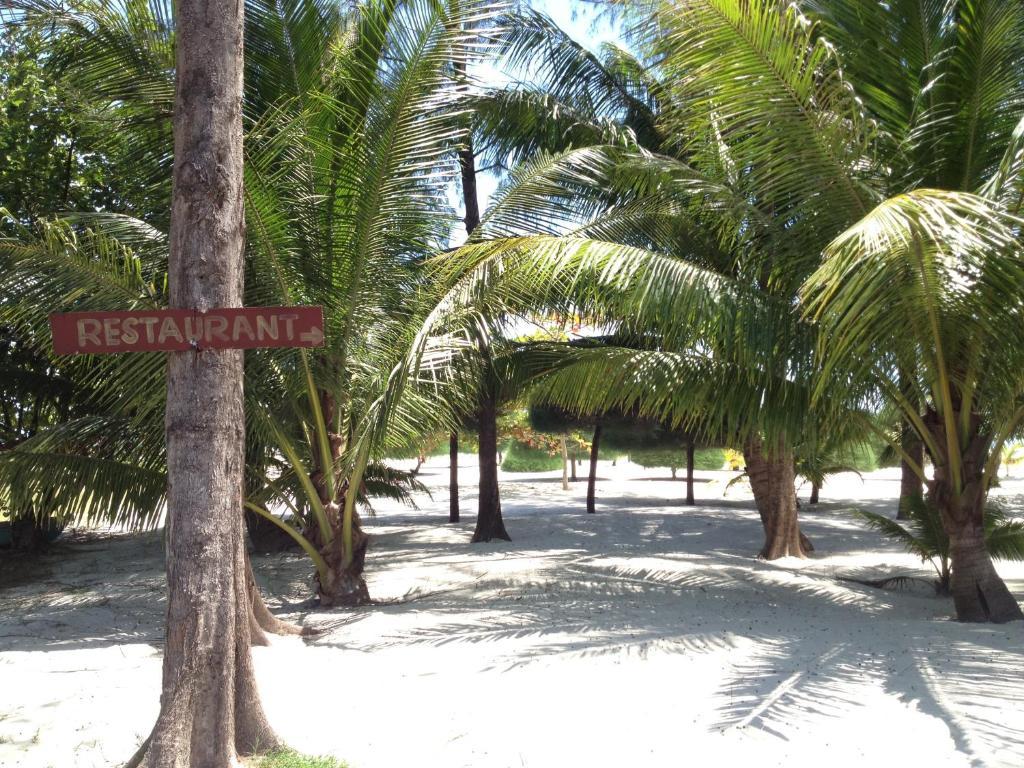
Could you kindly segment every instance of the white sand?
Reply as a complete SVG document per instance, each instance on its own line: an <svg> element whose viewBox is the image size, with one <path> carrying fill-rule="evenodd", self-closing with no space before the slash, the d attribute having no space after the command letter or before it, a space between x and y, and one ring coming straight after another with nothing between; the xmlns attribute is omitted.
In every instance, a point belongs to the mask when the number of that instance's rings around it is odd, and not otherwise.
<svg viewBox="0 0 1024 768"><path fill-rule="evenodd" d="M330 629L309 645L291 637L254 651L266 709L281 738L302 752L335 754L356 768L655 767L691 764L785 766L1024 766L1024 626L968 626L949 621L952 604L923 590L883 591L836 580L838 574L928 573L919 562L854 521L843 498L890 511L899 486L895 472L841 476L825 488L821 508L801 515L818 552L807 562L762 563L753 558L760 544L760 524L742 488L721 499L726 473L701 473L697 508L682 508L683 483L656 480L668 473L602 463L598 515L582 514L584 481L563 493L556 474L503 476L504 509L513 543L468 545L475 509L475 486L463 485L463 524L447 525L447 460L436 459L425 465L423 478L436 492L418 511L385 507L369 525L374 536L367 575L374 598L400 602L351 611L307 612L309 565L297 554L257 559L256 568L271 601L292 618ZM103 537L67 545L21 584L0 585L0 765L23 768L116 766L128 757L148 732L157 711L164 607L161 539L156 535ZM1019 597L1024 597L1024 566L1002 563L999 569ZM475 478L474 457L462 457L464 482ZM1007 482L1001 494L1021 493L1024 483Z"/></svg>

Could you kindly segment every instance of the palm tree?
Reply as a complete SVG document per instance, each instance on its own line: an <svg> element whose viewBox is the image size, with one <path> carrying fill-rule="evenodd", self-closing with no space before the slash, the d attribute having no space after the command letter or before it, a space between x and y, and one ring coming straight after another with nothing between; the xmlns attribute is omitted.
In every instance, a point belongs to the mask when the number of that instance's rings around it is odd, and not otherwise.
<svg viewBox="0 0 1024 768"><path fill-rule="evenodd" d="M1012 257L1021 202L1021 72L1024 8L1004 2L935 2L936 12L919 19L908 2L889 19L892 3L808 3L807 8L828 6L824 28L793 7L766 0L689 0L658 4L645 38L659 77L657 128L663 139L656 152L604 145L540 156L517 172L480 236L500 237L531 230L545 234L472 244L449 260L453 300L490 291L486 299L510 312L561 303L589 311L597 322L616 322L658 343L648 351L603 350L559 364L566 375L547 386L552 397L581 409L625 402L684 421L701 412L731 420L753 449L766 436L774 477L792 471L792 448L808 423L827 425L853 419L867 432L882 399L900 403L937 469L932 488L962 530L978 530L989 448L983 439L966 455L974 435L1000 443L1017 429L1016 390L1004 389L998 407L1011 409L1004 419L970 409L990 393L969 377L1015 371L1005 338L980 360L981 330L1014 315ZM1015 618L1019 613L985 555L980 536L971 536L967 548L952 547L966 586L958 591L957 616L970 620ZM880 333L904 332L882 369L902 375L917 397L907 399L893 380L833 376L856 356L874 371L881 336L867 333L872 322ZM948 313L940 298L988 274L977 253L1000 259L995 271L1008 279L970 306L959 297ZM803 317L795 305L827 246L829 261L803 291L814 312ZM912 191L925 181L982 193L977 196ZM914 33L924 43L925 57L903 55ZM878 38L886 55L873 58L863 40ZM908 284L914 257L926 289ZM830 42L823 32L856 29ZM924 402L934 417L912 412ZM852 289L855 268L865 282Z"/></svg>
<svg viewBox="0 0 1024 768"><path fill-rule="evenodd" d="M367 538L360 528L356 502L383 479L374 462L424 426L450 427L453 396L439 393L439 380L412 383L385 411L374 405L419 322L423 286L419 258L445 245L454 216L445 203L447 187L459 171L455 154L464 131L453 64L480 55L479 39L464 31L488 23L497 11L486 3L373 0L343 13L333 1L249 2L246 32L246 304L308 303L325 306L327 345L316 353L270 352L248 355L248 437L263 477L252 483L248 508L272 519L316 555L319 595L325 604L368 600L362 570ZM167 60L170 8L157 1L135 4L129 20L96 4L41 9L77 33L73 62L78 82L89 84L96 99L119 97L109 108L129 128L137 123L151 129L139 140L154 139L138 160L154 178L166 162L168 147L159 145L169 74ZM75 269L40 280L40 248L17 255L18 269L10 274L11 286L33 285L40 301L33 306L20 302L11 310L43 346L41 308L161 306L166 246L161 230L130 220L96 215L77 219L115 252L115 281L85 248ZM103 362L120 376L133 369L138 392L153 392L162 374L152 358L144 376L139 361L149 355ZM302 530L268 511L272 506L291 509ZM69 253L57 247L50 255L67 267ZM93 284L123 283L90 296Z"/></svg>
<svg viewBox="0 0 1024 768"><path fill-rule="evenodd" d="M1010 217L997 198L935 190L918 190L887 201L829 245L824 263L805 285L806 310L822 327L821 355L827 375L870 383L878 395L896 402L922 442L935 470L929 480L920 466L914 468L927 483L931 503L938 507L950 547L952 588L959 619L971 621L1005 621L1024 617L1017 603L993 567L984 538L986 496L997 472L1002 445L1019 432L1024 414L1024 385L1019 376L1021 337L1002 323L1017 315L1024 276L1019 257L1019 219ZM900 360L920 360L912 399L900 392Z"/></svg>
<svg viewBox="0 0 1024 768"><path fill-rule="evenodd" d="M763 456L765 471L752 474L766 530L765 556L803 555L807 547L798 530L792 482L793 446L812 419L806 377L812 372L810 334L792 308L797 288L815 262L807 257L827 244L828 219L837 231L853 219L847 205L806 212L801 194L817 204L807 189L768 183L769 175L732 173L730 169L747 167L750 145L740 138L750 127L729 128L726 119L685 98L654 74L692 68L675 49L651 49L661 60L657 70L612 47L602 60L560 39L542 17L532 15L508 46L513 60L546 45L549 92L494 93L477 108L485 118L513 106L523 115L523 131L493 140L495 155L548 149L518 169L494 209L484 219L477 240L531 232L563 237L559 240L504 240L505 250L484 244L466 249L453 274L530 250L521 267L548 282L547 287L522 287L505 309L525 311L516 301L533 298L532 306L555 301L586 307L600 321L614 322L646 340L647 349L626 351L592 350L586 379L582 352L573 353L577 366L564 374L571 380L596 382L615 403L650 400L644 408L667 413L677 424L718 423L717 412L722 409L753 462ZM861 147L869 124L837 73L804 90L805 112L789 111L777 116L794 124L787 137L818 129L826 110L841 108L846 119L830 126L834 143ZM785 38L783 26L793 22L780 17L774 31L787 56L821 58L809 35ZM666 383L675 393L637 389L634 365L667 366ZM831 165L824 152L814 159L822 169L845 177L847 191L871 170ZM763 66L766 90L789 93L787 75ZM562 393L574 408L599 395L569 389ZM587 271L564 279L569 292L555 295L562 286L551 274L561 269ZM636 248L632 251L610 249L587 239L613 240ZM699 87L717 88L708 68L695 67L707 81ZM609 377L606 369L625 360L629 368ZM740 102L742 94L726 91L722 97ZM573 150L573 143L604 143ZM675 307L652 304L654 295ZM728 404L720 393L735 393ZM723 386L708 388L713 377Z"/></svg>

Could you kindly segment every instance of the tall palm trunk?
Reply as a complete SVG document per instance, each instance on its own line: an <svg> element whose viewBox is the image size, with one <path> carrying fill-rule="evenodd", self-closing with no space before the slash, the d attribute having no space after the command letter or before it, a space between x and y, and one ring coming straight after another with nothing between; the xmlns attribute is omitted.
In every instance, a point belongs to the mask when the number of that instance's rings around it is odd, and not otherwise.
<svg viewBox="0 0 1024 768"><path fill-rule="evenodd" d="M492 372L488 364L484 377L484 383L481 389L479 411L478 409L479 459L480 475L477 523L471 542L488 542L494 539L512 540L506 530L502 519L497 470L497 394Z"/></svg>
<svg viewBox="0 0 1024 768"><path fill-rule="evenodd" d="M903 520L910 519L912 510L923 501L924 483L913 468L911 461L919 467L924 467L924 444L905 417L901 421L901 486L896 518ZM913 386L913 378L910 374L908 367L901 367L899 373L899 382L902 395L913 403L917 403L918 399Z"/></svg>
<svg viewBox="0 0 1024 768"><path fill-rule="evenodd" d="M343 605L362 605L371 601L363 574L369 538L362 529L358 513L352 511L352 558L345 562L343 512L347 493L358 493L358 488L352 488L337 474L336 465L343 451L345 440L343 436L331 430L337 419L337 403L333 394L325 390L320 390L320 406L327 432L331 466L318 466L310 478L325 512L330 531L322 531L314 524L307 529L306 536L320 551L328 567L326 578L318 572L316 576L317 590L321 605L328 607Z"/></svg>
<svg viewBox="0 0 1024 768"><path fill-rule="evenodd" d="M910 511L914 506L922 502L924 489L922 480L915 471L907 458L915 462L920 467L924 467L924 452L923 443L914 431L909 425L904 424L902 429L901 442L902 451L906 456L901 458L901 483L898 507L897 518L903 520L910 518Z"/></svg>
<svg viewBox="0 0 1024 768"><path fill-rule="evenodd" d="M471 542L489 541L495 538L510 540L501 518L500 495L497 478L498 466L497 435L497 399L495 389L490 379L490 367L488 364L478 412L478 429L480 477L477 525ZM464 221L467 233L470 237L480 222L480 214L477 187L475 157L472 136L467 134L464 146L458 153L459 158L465 216ZM456 61L454 67L458 77L465 78L466 68L464 61Z"/></svg>
<svg viewBox="0 0 1024 768"><path fill-rule="evenodd" d="M562 461L562 490L569 490L569 481L568 466L570 460L568 454L566 440L564 434L560 439L560 449Z"/></svg>
<svg viewBox="0 0 1024 768"><path fill-rule="evenodd" d="M260 703L252 664L248 577L241 516L244 467L243 353L236 350L203 350L169 353L166 422L168 482L167 580L168 600L161 706L145 757L149 768L227 768L237 763L236 755L276 745ZM243 3L220 0L178 0L176 19L176 107L174 113L174 166L168 275L171 307L195 310L242 306L244 227L242 181L243 162L241 122Z"/></svg>
<svg viewBox="0 0 1024 768"><path fill-rule="evenodd" d="M810 543L801 533L798 520L796 503L794 457L791 448L782 448L768 453L758 437L748 441L744 451L749 479L765 534L765 542L760 554L763 559L772 560L787 556L804 557L811 551Z"/></svg>
<svg viewBox="0 0 1024 768"><path fill-rule="evenodd" d="M586 505L587 513L594 514L596 509L596 487L597 471L599 456L599 446L602 433L602 425L599 420L595 426L591 447L588 480L588 485Z"/></svg>
<svg viewBox="0 0 1024 768"><path fill-rule="evenodd" d="M458 466L459 444L458 432L453 431L449 437L449 450L450 462L449 485L449 522L456 523L460 521Z"/></svg>
<svg viewBox="0 0 1024 768"><path fill-rule="evenodd" d="M964 436L967 447L962 453L961 488L957 493L947 456L932 456L934 475L929 485L931 500L939 508L944 529L950 539L951 586L957 618L961 621L1002 623L1024 618L1021 608L995 569L984 539L984 508L988 492L983 475L991 437L980 430L980 419L972 415L968 434ZM943 422L933 411L925 418L938 446L946 446ZM958 412L954 423L963 423Z"/></svg>
<svg viewBox="0 0 1024 768"><path fill-rule="evenodd" d="M692 440L687 443L686 450L686 469L687 473L686 482L687 484L685 504L691 506L695 505L694 482L695 458L695 445Z"/></svg>

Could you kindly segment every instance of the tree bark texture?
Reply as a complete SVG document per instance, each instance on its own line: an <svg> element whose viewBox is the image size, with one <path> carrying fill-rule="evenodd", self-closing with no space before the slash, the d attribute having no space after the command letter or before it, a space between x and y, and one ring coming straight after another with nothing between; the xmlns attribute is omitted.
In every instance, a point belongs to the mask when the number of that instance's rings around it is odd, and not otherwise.
<svg viewBox="0 0 1024 768"><path fill-rule="evenodd" d="M241 516L244 461L243 354L237 350L192 350L168 354L168 387L165 419L168 471L167 573L168 602L161 705L145 759L149 768L228 768L236 763L236 756L270 748L278 743L267 722L257 692L250 647L252 631L248 574ZM200 312L217 307L242 306L244 228L241 100L243 63L243 3L226 0L179 0L177 4L175 139L169 263L170 306Z"/></svg>
<svg viewBox="0 0 1024 768"><path fill-rule="evenodd" d="M960 437L967 447L962 452L962 480L960 492L956 494L947 455L931 456L934 472L929 485L931 500L939 509L944 529L950 539L951 586L957 619L966 622L987 622L1000 623L1024 619L1021 607L995 569L984 539L984 511L988 490L984 476L984 467L991 441L990 436L982 432L980 418L973 414L968 421L968 433ZM933 412L928 412L924 418L937 446L946 447L946 436L943 420ZM957 424L964 423L958 412L954 417Z"/></svg>
<svg viewBox="0 0 1024 768"><path fill-rule="evenodd" d="M478 511L476 527L471 541L475 543L480 542L488 542L494 539L511 540L502 520L497 469L497 395L491 373L488 369L484 375L484 383L481 390L478 414L479 458L480 473Z"/></svg>
<svg viewBox="0 0 1024 768"><path fill-rule="evenodd" d="M812 486L810 495L809 500L809 505L815 505L819 503L819 498L821 486L817 481L812 482Z"/></svg>
<svg viewBox="0 0 1024 768"><path fill-rule="evenodd" d="M587 513L592 514L596 512L596 489L597 471L599 456L599 447L602 431L602 424L598 421L595 427L591 445L587 495L586 505Z"/></svg>
<svg viewBox="0 0 1024 768"><path fill-rule="evenodd" d="M796 503L794 458L791 449L781 449L769 454L758 438L748 441L744 451L748 475L765 534L765 542L760 554L763 559L772 560L787 556L804 557L811 551L810 543L802 534L799 526Z"/></svg>
<svg viewBox="0 0 1024 768"><path fill-rule="evenodd" d="M695 505L694 482L695 456L695 445L691 440L686 447L686 469L687 473L686 480L687 487L685 504L691 506Z"/></svg>
<svg viewBox="0 0 1024 768"><path fill-rule="evenodd" d="M910 518L910 511L915 504L919 504L923 501L924 486L923 481L911 467L906 458L901 458L901 486L897 518L903 520ZM901 446L904 453L920 467L924 466L924 450L922 441L909 425L904 424L901 436Z"/></svg>
<svg viewBox="0 0 1024 768"><path fill-rule="evenodd" d="M459 476L458 467L459 441L457 432L452 432L449 437L450 472L449 483L449 522L456 523L460 521L459 495Z"/></svg>

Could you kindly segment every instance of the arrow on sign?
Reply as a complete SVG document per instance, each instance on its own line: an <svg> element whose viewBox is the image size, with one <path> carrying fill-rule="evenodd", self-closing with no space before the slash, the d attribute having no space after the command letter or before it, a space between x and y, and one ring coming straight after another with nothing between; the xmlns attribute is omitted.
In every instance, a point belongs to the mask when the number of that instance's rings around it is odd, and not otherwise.
<svg viewBox="0 0 1024 768"><path fill-rule="evenodd" d="M308 343L309 346L320 346L324 339L324 335L321 329L317 327L313 327L310 331L300 334L300 339Z"/></svg>
<svg viewBox="0 0 1024 768"><path fill-rule="evenodd" d="M103 354L146 351L177 351L211 349L241 349L321 346L324 340L322 307L251 307L247 308L224 308L205 311L177 309L135 312L92 312L52 314L50 320L54 349L56 354Z"/></svg>

